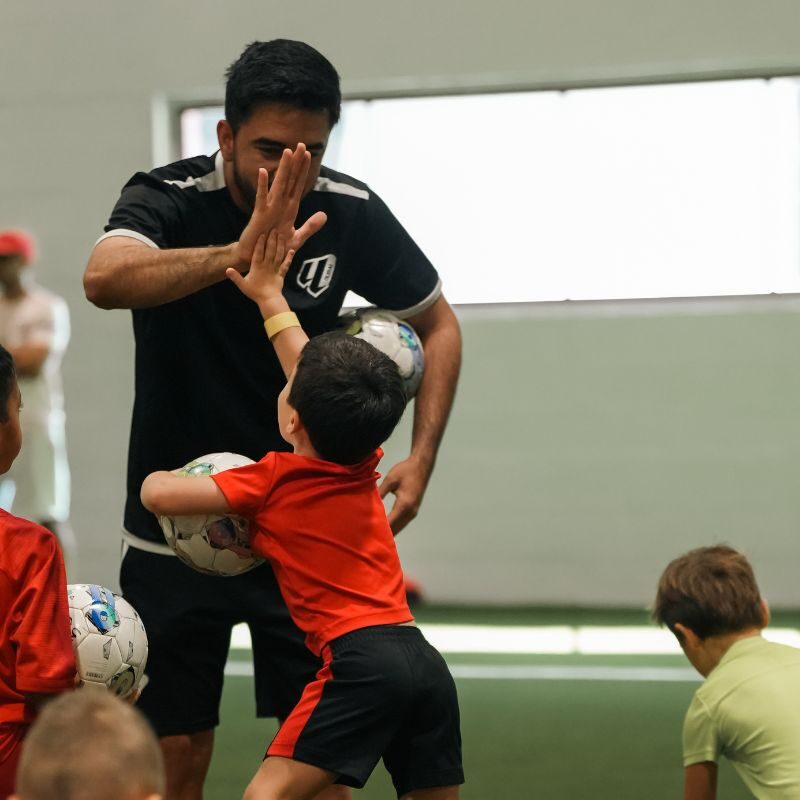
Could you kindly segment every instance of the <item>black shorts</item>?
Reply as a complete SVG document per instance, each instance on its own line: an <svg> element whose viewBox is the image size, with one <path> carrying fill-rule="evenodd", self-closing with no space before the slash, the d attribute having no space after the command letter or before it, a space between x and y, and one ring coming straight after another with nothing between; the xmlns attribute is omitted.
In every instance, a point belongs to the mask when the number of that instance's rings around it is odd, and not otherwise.
<svg viewBox="0 0 800 800"><path fill-rule="evenodd" d="M280 756L295 759L337 773L339 783L361 788L382 756L399 797L413 790L463 784L459 711L455 683L442 656L424 638L414 626L379 626L364 628L338 638L323 649L324 664L314 681L307 686L299 703L285 721L267 751L267 756Z"/></svg>
<svg viewBox="0 0 800 800"><path fill-rule="evenodd" d="M252 636L257 715L285 718L297 703L306 684L314 678L322 663L306 646L304 635L291 619L270 566L265 564L237 577L209 576L191 569L175 557L151 553L130 547L123 558L120 580L123 594L141 616L148 636L149 650L146 672L150 681L136 706L146 714L159 736L194 733L214 728L219 722L219 707L232 626L241 622L248 624Z"/></svg>

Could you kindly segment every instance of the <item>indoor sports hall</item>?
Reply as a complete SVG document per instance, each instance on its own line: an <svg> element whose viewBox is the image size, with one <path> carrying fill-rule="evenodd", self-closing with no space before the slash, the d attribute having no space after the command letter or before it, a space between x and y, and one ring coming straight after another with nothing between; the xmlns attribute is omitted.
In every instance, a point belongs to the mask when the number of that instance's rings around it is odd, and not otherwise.
<svg viewBox="0 0 800 800"><path fill-rule="evenodd" d="M747 554L773 615L766 638L800 648L800 495L797 490L800 432L800 8L795 2L608 0L329 2L142 0L136 4L46 1L0 5L0 227L29 230L38 241L37 279L68 302L72 332L63 368L72 524L79 547L67 581L118 587L134 368L130 312L101 310L87 302L80 279L124 182L137 171L215 150L229 62L253 39L291 38L310 43L328 57L340 73L344 104L323 163L358 177L380 194L437 269L463 334L463 366L453 409L418 517L395 539L406 575L420 587L414 614L425 636L442 652L456 681L461 706L466 800L669 800L682 792L681 726L701 680L670 633L649 620L659 575L670 560L690 549L724 542ZM234 629L205 800L239 798L277 727L273 720L256 720L250 635L241 624ZM384 449L383 472L408 454L414 418L410 408ZM730 800L752 797L726 761L721 762L718 796ZM381 765L355 799L380 800L396 796ZM345 305L365 304L351 293Z"/></svg>

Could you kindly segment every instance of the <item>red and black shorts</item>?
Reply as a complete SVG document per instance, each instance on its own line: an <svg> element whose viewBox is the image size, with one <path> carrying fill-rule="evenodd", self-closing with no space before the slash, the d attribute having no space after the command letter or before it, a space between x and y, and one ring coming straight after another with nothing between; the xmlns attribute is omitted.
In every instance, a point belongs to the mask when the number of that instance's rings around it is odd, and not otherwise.
<svg viewBox="0 0 800 800"><path fill-rule="evenodd" d="M314 681L307 685L299 702L280 728L266 755L287 757L337 773L338 783L361 788L382 756L399 797L413 790L463 784L459 711L455 684L442 655L425 640L418 628L411 626L374 626L355 631L334 640L323 649L324 664Z"/></svg>

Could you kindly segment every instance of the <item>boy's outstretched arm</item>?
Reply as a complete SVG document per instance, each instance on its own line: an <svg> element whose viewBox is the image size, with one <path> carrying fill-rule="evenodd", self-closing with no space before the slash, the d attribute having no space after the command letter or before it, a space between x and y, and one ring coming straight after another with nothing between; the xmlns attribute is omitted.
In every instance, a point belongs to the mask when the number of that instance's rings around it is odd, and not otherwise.
<svg viewBox="0 0 800 800"><path fill-rule="evenodd" d="M690 765L685 768L684 800L716 800L717 794L717 779L718 769L716 763L708 761Z"/></svg>
<svg viewBox="0 0 800 800"><path fill-rule="evenodd" d="M291 310L282 293L284 278L290 266L295 251L287 248L283 235L273 228L268 238L262 234L255 246L249 272L244 277L236 269L229 269L226 274L248 298L256 302L265 321L265 328L276 352L285 375L289 377L308 339L296 316Z"/></svg>
<svg viewBox="0 0 800 800"><path fill-rule="evenodd" d="M157 515L228 514L231 509L224 495L213 480L207 476L193 476L179 475L165 471L158 471L147 476L142 485L141 498L143 505L150 511Z"/></svg>

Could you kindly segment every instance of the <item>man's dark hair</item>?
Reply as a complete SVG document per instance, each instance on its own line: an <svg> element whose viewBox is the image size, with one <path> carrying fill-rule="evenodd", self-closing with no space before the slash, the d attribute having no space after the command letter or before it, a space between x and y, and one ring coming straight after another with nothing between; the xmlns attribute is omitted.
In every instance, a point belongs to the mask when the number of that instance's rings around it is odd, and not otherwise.
<svg viewBox="0 0 800 800"><path fill-rule="evenodd" d="M5 348L0 345L0 423L8 422L8 404L11 393L16 382L16 375L15 368L12 356Z"/></svg>
<svg viewBox="0 0 800 800"><path fill-rule="evenodd" d="M237 60L227 69L226 76L225 117L235 133L255 109L266 104L280 104L307 111L324 111L328 113L331 128L339 121L341 107L341 94L338 73L331 63L314 48L302 42L284 39L277 39L265 42L256 41L248 45Z"/></svg>
<svg viewBox="0 0 800 800"><path fill-rule="evenodd" d="M660 579L652 615L655 621L666 626L678 636L675 625L679 623L692 630L700 639L764 626L765 622L760 594L752 568L745 556L729 546L720 545L695 549L672 561L665 569Z"/></svg>
<svg viewBox="0 0 800 800"><path fill-rule="evenodd" d="M308 433L312 446L323 459L342 464L355 464L367 457L389 437L400 419L406 405L406 393L400 373L395 363L371 344L342 332L334 331L313 338L306 345L301 354L288 400L290 405L297 411Z"/></svg>

